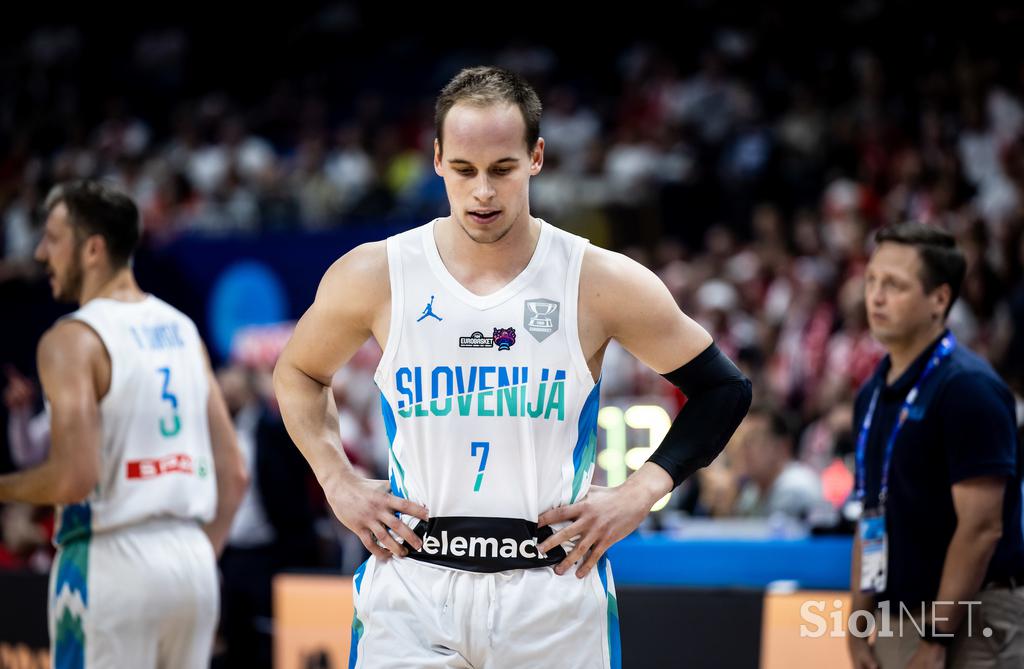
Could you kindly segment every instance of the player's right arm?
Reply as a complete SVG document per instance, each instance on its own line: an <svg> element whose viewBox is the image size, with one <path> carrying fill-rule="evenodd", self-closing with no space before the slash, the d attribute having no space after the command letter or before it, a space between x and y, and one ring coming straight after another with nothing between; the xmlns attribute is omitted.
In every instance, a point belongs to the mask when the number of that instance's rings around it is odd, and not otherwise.
<svg viewBox="0 0 1024 669"><path fill-rule="evenodd" d="M385 241L358 246L335 262L324 275L313 303L299 321L274 370L274 389L288 433L309 464L339 520L356 534L371 553L382 559L408 553L387 533L389 528L418 549L421 543L409 528L394 516L396 511L427 520L427 510L422 506L389 494L387 482L364 479L356 473L344 453L338 427L338 414L331 388L332 378L374 332L387 332L380 319L389 318L390 290Z"/></svg>
<svg viewBox="0 0 1024 669"><path fill-rule="evenodd" d="M88 326L78 321L66 320L59 322L44 334L39 343L37 353L37 366L44 393L49 403L51 418L51 446L46 458L39 466L19 472L0 476L0 501L18 500L35 504L72 504L86 499L99 480L100 462L100 421L99 402L109 385L109 358L100 337Z"/></svg>

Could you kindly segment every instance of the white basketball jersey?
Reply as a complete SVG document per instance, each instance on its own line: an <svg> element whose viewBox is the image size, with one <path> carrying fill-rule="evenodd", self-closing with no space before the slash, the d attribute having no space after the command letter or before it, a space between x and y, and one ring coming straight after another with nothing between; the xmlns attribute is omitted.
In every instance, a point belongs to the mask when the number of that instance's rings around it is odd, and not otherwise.
<svg viewBox="0 0 1024 669"><path fill-rule="evenodd" d="M101 298L92 300L66 318L84 322L99 335L111 360L110 388L100 403L101 436L100 477L96 487L84 502L59 508L56 541L60 545L99 532L146 522L155 518L180 518L208 522L215 514L217 495L207 411L209 390L205 356L196 326L187 316L151 294L138 303Z"/></svg>
<svg viewBox="0 0 1024 669"><path fill-rule="evenodd" d="M425 525L406 518L425 539L423 549L410 557L457 568L488 572L553 563L558 556L536 556L536 545L550 530L537 533L536 522L542 511L574 502L586 494L593 474L599 389L588 368L577 334L577 307L580 269L587 240L560 230L542 221L537 246L527 267L501 290L486 296L475 295L457 282L444 266L434 240L435 221L386 240L391 289L391 322L386 347L374 378L382 393L382 410L390 444L389 471L393 493L427 505L432 520Z"/></svg>

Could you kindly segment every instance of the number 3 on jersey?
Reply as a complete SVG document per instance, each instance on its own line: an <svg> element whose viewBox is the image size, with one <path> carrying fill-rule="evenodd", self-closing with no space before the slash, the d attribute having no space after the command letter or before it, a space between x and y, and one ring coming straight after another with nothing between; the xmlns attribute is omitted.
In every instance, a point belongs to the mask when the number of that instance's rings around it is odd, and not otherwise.
<svg viewBox="0 0 1024 669"><path fill-rule="evenodd" d="M471 442L471 457L476 457L478 450L482 450L482 455L474 485L473 491L478 492L482 483L482 480L487 462L487 457L489 449L489 442Z"/></svg>
<svg viewBox="0 0 1024 669"><path fill-rule="evenodd" d="M176 395L170 392L169 388L170 376L170 369L166 367L156 370L163 375L163 380L161 400L169 402L173 411L173 426L168 428L164 418L160 418L159 425L161 434L165 437L173 437L180 431L181 425L180 418L178 414L178 403Z"/></svg>

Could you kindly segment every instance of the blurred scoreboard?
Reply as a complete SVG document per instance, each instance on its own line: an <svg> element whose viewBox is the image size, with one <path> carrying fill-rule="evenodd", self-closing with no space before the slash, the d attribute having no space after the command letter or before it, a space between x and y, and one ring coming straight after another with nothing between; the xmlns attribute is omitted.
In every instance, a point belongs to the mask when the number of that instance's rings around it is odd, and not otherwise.
<svg viewBox="0 0 1024 669"><path fill-rule="evenodd" d="M597 469L598 479L602 479L607 486L613 487L622 484L630 474L641 467L661 442L671 426L672 418L664 406L653 403L644 403L641 398L638 403L612 403L600 409L598 415L598 442ZM661 509L671 500L671 492L651 507L655 511Z"/></svg>

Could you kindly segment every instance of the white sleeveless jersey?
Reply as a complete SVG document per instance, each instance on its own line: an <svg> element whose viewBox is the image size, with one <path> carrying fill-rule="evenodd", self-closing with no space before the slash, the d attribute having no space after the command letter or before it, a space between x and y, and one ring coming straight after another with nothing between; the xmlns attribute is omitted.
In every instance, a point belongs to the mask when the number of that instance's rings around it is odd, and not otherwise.
<svg viewBox="0 0 1024 669"><path fill-rule="evenodd" d="M386 240L391 289L391 323L386 346L374 379L381 390L384 421L390 444L389 467L392 493L427 505L432 520L425 525L406 517L424 539L424 548L410 557L461 569L492 571L554 563L558 556L536 556L538 515L551 508L572 503L585 495L593 474L599 394L580 345L577 329L577 307L580 269L587 240L560 230L542 221L538 243L528 266L506 286L489 296L477 296L458 283L443 265L433 237L435 221ZM543 528L540 541L551 532Z"/></svg>
<svg viewBox="0 0 1024 669"><path fill-rule="evenodd" d="M99 483L84 502L59 508L56 543L62 544L100 532L143 523L154 518L180 518L208 522L215 514L217 496L207 409L209 390L205 356L196 326L187 316L153 295L135 303L102 298L92 300L66 318L84 322L99 335L111 360L110 388L100 402L101 440Z"/></svg>

